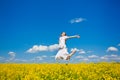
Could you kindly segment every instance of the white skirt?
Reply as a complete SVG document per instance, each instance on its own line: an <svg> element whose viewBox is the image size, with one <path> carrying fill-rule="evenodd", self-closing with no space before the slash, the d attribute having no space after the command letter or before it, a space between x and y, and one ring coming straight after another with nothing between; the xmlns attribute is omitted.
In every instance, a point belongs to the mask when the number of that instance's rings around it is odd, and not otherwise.
<svg viewBox="0 0 120 80"><path fill-rule="evenodd" d="M62 59L66 60L66 59L69 54L67 50L67 48L62 48L64 49L59 49L58 53L56 54L55 59L58 60Z"/></svg>

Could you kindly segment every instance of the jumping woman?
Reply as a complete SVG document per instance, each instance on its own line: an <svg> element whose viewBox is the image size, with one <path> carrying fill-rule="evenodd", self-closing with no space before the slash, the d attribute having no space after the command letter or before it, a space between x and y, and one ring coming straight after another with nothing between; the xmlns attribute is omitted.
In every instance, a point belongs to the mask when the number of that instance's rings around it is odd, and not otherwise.
<svg viewBox="0 0 120 80"><path fill-rule="evenodd" d="M69 52L68 54L68 51L66 45L66 40L72 38L80 38L80 36L79 35L71 36L67 36L65 32L62 32L62 33L59 39L59 48L58 52L55 57L56 60L60 60L61 59L65 60L69 60L71 57L76 51L76 49L73 49L70 54Z"/></svg>

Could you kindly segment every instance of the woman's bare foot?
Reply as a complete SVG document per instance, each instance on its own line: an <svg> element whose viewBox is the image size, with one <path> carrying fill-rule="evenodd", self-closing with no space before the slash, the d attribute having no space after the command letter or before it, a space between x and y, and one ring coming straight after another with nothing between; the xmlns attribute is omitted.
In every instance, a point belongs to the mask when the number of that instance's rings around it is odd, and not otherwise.
<svg viewBox="0 0 120 80"><path fill-rule="evenodd" d="M73 53L74 55L77 50L75 47L70 54L71 57L73 55Z"/></svg>

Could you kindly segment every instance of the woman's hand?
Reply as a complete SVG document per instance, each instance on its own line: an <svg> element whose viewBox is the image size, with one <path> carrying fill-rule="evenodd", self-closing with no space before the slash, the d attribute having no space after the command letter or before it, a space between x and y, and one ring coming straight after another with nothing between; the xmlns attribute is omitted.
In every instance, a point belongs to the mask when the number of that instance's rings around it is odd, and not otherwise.
<svg viewBox="0 0 120 80"><path fill-rule="evenodd" d="M78 38L80 38L80 36L78 35L75 36Z"/></svg>

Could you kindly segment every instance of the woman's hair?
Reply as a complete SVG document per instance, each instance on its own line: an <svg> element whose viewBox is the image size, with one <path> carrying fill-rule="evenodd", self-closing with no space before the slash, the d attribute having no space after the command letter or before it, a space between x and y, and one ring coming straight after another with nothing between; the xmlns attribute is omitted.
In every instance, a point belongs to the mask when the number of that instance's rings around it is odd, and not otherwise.
<svg viewBox="0 0 120 80"><path fill-rule="evenodd" d="M65 33L65 37L66 36L66 32L63 32L61 33L61 37L63 33Z"/></svg>

